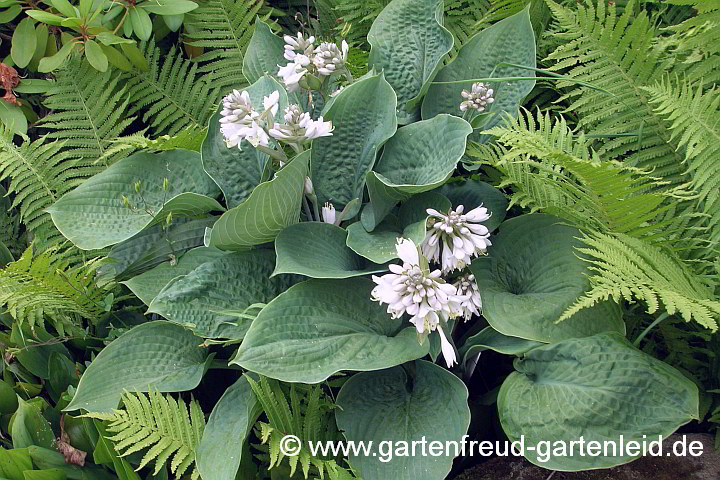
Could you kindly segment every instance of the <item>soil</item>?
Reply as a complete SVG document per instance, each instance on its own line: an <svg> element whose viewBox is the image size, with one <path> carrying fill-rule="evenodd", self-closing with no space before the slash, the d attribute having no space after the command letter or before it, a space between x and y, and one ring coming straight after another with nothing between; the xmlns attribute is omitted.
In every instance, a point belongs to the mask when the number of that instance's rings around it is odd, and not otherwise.
<svg viewBox="0 0 720 480"><path fill-rule="evenodd" d="M687 434L687 443L697 440L703 443L703 455L696 457L680 457L673 455L667 456L674 442L683 438L681 435L673 435L663 442L664 455L656 457L643 457L631 463L610 469L596 470L580 472L555 472L533 465L523 458L511 457L497 457L461 473L455 480L658 480L720 480L720 453L714 449L714 437L706 434Z"/></svg>

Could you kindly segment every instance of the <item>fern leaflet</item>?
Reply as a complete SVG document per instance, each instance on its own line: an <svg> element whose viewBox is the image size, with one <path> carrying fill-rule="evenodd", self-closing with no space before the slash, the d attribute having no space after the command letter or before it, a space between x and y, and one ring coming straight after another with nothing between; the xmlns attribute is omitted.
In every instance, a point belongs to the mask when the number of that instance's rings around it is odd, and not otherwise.
<svg viewBox="0 0 720 480"><path fill-rule="evenodd" d="M0 305L6 305L9 312L20 324L27 322L31 328L37 325L43 326L46 316L61 336L67 330L75 333L78 329L72 319L76 315L93 321L104 313L103 300L104 293L96 287L86 269L82 267L69 268L66 262L59 261L52 250L33 256L33 250L30 246L19 259L0 270Z"/></svg>
<svg viewBox="0 0 720 480"><path fill-rule="evenodd" d="M84 416L110 422L106 430L114 435L107 439L112 441L116 449L125 456L148 448L141 461L138 470L155 460L154 476L158 474L171 457L170 470L178 480L195 462L195 454L205 427L205 418L199 403L193 399L187 404L181 399L176 400L171 396L152 391L148 395L141 393L125 393L122 398L124 407L109 414L103 413L89 413ZM192 480L199 480L199 473L195 465L190 476Z"/></svg>
<svg viewBox="0 0 720 480"><path fill-rule="evenodd" d="M173 136L185 128L195 126L205 127L212 113L214 106L219 100L219 90L213 85L214 79L212 74L198 75L198 66L185 58L173 47L165 56L152 40L144 46L150 69L146 72L136 72L127 82L127 93L131 106L130 111L132 115L144 111L143 120L149 123L155 134L166 134ZM164 58L161 63L161 54Z"/></svg>

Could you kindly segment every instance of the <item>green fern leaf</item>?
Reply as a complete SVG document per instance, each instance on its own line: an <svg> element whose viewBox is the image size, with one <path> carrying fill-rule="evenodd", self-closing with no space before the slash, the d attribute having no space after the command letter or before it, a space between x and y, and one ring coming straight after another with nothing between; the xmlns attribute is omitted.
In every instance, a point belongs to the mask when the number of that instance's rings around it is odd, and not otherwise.
<svg viewBox="0 0 720 480"><path fill-rule="evenodd" d="M671 140L671 133L655 112L643 87L653 84L661 78L663 71L658 60L658 53L651 48L655 32L646 11L633 15L635 0L630 0L622 15L617 16L614 2L606 6L604 0L597 0L597 7L590 3L573 10L549 0L546 0L559 25L553 35L560 45L546 60L555 62L549 69L563 72L574 79L590 83L611 93L610 95L569 82L560 81L557 86L568 88L568 92L560 100L570 99L572 104L566 109L579 115L579 127L587 133L606 137L596 150L603 157L622 159L630 165L653 171L654 175L675 183L684 183L682 157Z"/></svg>
<svg viewBox="0 0 720 480"><path fill-rule="evenodd" d="M720 316L720 302L714 296L709 286L703 283L684 266L681 261L666 251L642 241L622 234L607 234L592 232L584 235L583 241L588 247L578 249L591 265L590 269L595 273L590 277L591 289L586 295L582 297L563 314L560 320L565 320L578 311L610 298L618 302L640 300L648 305L648 314L663 310L670 315L680 314L685 321L693 320L712 331L717 331L717 320Z"/></svg>
<svg viewBox="0 0 720 480"><path fill-rule="evenodd" d="M210 0L203 3L192 15L190 25L192 29L191 42L193 46L203 48L207 51L194 60L201 63L198 73L212 73L213 85L220 88L223 92L231 88L238 88L248 83L242 73L243 59L254 30L254 22L264 3L262 0Z"/></svg>
<svg viewBox="0 0 720 480"><path fill-rule="evenodd" d="M121 86L122 76L111 69L104 73L99 73L80 57L75 56L60 70L55 73L56 80L48 90L44 104L52 112L40 120L39 125L51 131L46 137L63 141L63 155L69 159L78 159L73 168L84 168L86 173L97 173L103 166L96 163L97 159L103 156L111 140L120 135L133 120L127 113L128 97L125 87ZM109 163L118 159L112 157Z"/></svg>
<svg viewBox="0 0 720 480"><path fill-rule="evenodd" d="M0 271L0 306L5 305L8 311L19 324L27 322L31 328L37 325L44 326L45 317L49 319L60 335L67 331L73 333L83 332L80 321L74 322L76 316L93 321L104 313L103 301L104 293L95 286L87 268L79 267L69 268L66 262L60 261L52 249L34 256L32 247L29 247L17 261L10 263Z"/></svg>
<svg viewBox="0 0 720 480"><path fill-rule="evenodd" d="M138 393L132 394L127 392L122 396L124 407L111 413L89 413L84 416L108 422L107 432L114 434L108 438L123 456L143 450L148 449L141 461L138 470L155 460L154 476L158 474L166 463L170 460L170 471L179 479L194 464L196 449L200 442L205 425L205 419L199 404L192 398L189 406L181 399L176 400L171 396L152 391L148 394ZM199 478L198 469L194 466L190 477L194 480Z"/></svg>
<svg viewBox="0 0 720 480"><path fill-rule="evenodd" d="M710 240L715 244L720 243L720 161L720 88L713 88L704 92L701 84L693 85L689 80L673 82L667 77L655 85L643 88L650 96L650 101L655 107L656 113L665 118L673 139L684 151L692 186L699 196L700 210L708 216L709 220L708 225L711 231Z"/></svg>
<svg viewBox="0 0 720 480"><path fill-rule="evenodd" d="M127 82L127 95L131 105L130 112L131 116L144 111L143 120L148 123L155 134L166 134L172 137L187 127L201 128L206 126L221 95L212 74L198 74L198 65L184 58L174 47L166 54L162 53L152 40L144 46L146 56L149 60L149 70L145 72L136 72Z"/></svg>

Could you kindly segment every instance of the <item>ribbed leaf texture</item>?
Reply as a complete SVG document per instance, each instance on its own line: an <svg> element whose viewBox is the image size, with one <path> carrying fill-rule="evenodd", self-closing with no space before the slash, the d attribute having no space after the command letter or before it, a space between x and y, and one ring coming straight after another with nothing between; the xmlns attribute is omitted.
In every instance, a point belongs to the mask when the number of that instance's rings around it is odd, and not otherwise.
<svg viewBox="0 0 720 480"><path fill-rule="evenodd" d="M131 115L144 112L142 119L149 124L154 135L166 134L172 136L191 126L205 127L220 97L220 92L213 73L199 74L198 65L183 57L181 52L172 47L166 55L151 41L144 45L144 51L149 61L149 68L147 72L134 72L127 83L127 97L129 98Z"/></svg>
<svg viewBox="0 0 720 480"><path fill-rule="evenodd" d="M283 437L290 434L298 437L302 443L299 454L288 458L291 478L294 474L299 462L305 479L312 473L312 478L325 479L325 472L330 480L351 480L355 478L351 471L337 464L335 459L314 457L310 453L307 441L317 442L339 440L339 436L332 413L334 406L323 392L322 386L314 385L290 384L289 393L289 401L279 382L264 377L254 380L246 375L252 389L268 419L269 423L259 422L259 436L263 444L267 444L268 458L260 457L269 461L269 468L279 468L285 457L280 447L280 443Z"/></svg>
<svg viewBox="0 0 720 480"><path fill-rule="evenodd" d="M557 86L569 88L561 100L569 99L571 103L567 110L579 115L579 127L589 134L605 137L597 148L602 157L621 158L630 165L653 170L654 175L675 183L685 182L683 157L671 140L671 134L662 119L655 115L647 94L641 87L652 85L662 77L663 71L658 62L658 53L651 49L655 31L645 10L634 15L635 0L629 1L621 16L617 15L614 2L605 5L604 0L568 8L546 0L557 21L557 27L553 35L561 45L545 59L553 62L550 70L561 71L576 80L584 81L606 90L612 94L586 88L570 82L559 81Z"/></svg>
<svg viewBox="0 0 720 480"><path fill-rule="evenodd" d="M39 122L39 126L49 129L48 138L63 140L62 150L64 158L77 160L73 167L84 169L84 173L97 173L105 166L95 162L105 153L111 139L119 136L132 121L127 112L128 100L127 92L121 81L122 77L118 72L111 69L104 73L99 73L79 56L75 56L60 70L55 73L56 80L48 90L43 104L52 111ZM108 163L114 162L118 158L109 158Z"/></svg>
<svg viewBox="0 0 720 480"><path fill-rule="evenodd" d="M57 331L63 336L65 332L82 333L82 329L73 325L82 322L73 322L75 315L93 321L104 313L103 300L104 293L94 285L93 280L86 267L69 268L67 263L59 260L52 250L35 255L30 246L19 259L0 270L0 306L4 305L17 322L43 326L46 317L50 320Z"/></svg>
<svg viewBox="0 0 720 480"><path fill-rule="evenodd" d="M708 215L711 241L717 245L720 241L720 88L715 87L705 91L699 81L693 84L686 80L672 82L668 76L655 85L643 88L650 96L650 101L655 107L657 113L665 119L674 141L684 150L686 163L691 179L691 186L699 196L700 207L696 209Z"/></svg>
<svg viewBox="0 0 720 480"><path fill-rule="evenodd" d="M560 320L568 319L576 312L612 297L616 302L640 300L647 304L649 313L665 310L669 315L680 314L685 321L693 320L714 332L717 331L717 321L720 316L720 302L714 297L710 286L700 281L699 277L695 276L672 254L648 243L622 234L605 234L595 232L586 234L582 240L589 247L577 249L588 257L591 271L596 272L590 276L591 290L564 313Z"/></svg>
<svg viewBox="0 0 720 480"><path fill-rule="evenodd" d="M11 208L18 208L21 220L29 231L33 233L37 246L42 249L51 248L65 241L54 225L45 210L64 194L76 187L88 177L98 172L99 168L91 162L76 157L77 150L63 148L71 139L60 141L48 142L46 138L41 138L33 142L26 138L20 146L13 143L13 134L4 128L0 133L0 180L10 179L9 194L15 194Z"/></svg>
<svg viewBox="0 0 720 480"><path fill-rule="evenodd" d="M653 235L668 226L669 221L660 222L656 219L667 207L668 194L649 192L651 185L656 192L661 183L645 171L614 161L602 161L590 147L590 140L581 135L574 135L562 117L552 120L549 113L533 115L524 109L517 119L509 120L506 126L494 128L486 132L497 137L495 146L480 145L469 153L501 171L504 177L500 187L509 186L512 190L511 203L536 211L542 211L567 219L582 228L623 233L640 238L653 239ZM676 197L682 193L676 189L672 191Z"/></svg>
<svg viewBox="0 0 720 480"><path fill-rule="evenodd" d="M169 460L170 471L179 479L193 465L190 476L192 480L199 480L199 472L194 464L196 449L200 442L205 426L205 418L199 403L193 399L187 405L183 399L176 399L171 396L152 391L148 394L126 392L122 398L124 407L109 414L89 412L86 416L109 422L107 432L114 434L109 439L123 456L143 450L148 449L142 459L138 468L144 467L155 459L154 475L157 475Z"/></svg>
<svg viewBox="0 0 720 480"><path fill-rule="evenodd" d="M193 12L191 25L193 29L191 36L193 46L205 48L205 53L195 59L202 64L197 73L213 73L213 85L220 88L224 94L229 88L238 88L248 83L242 73L243 59L254 30L254 22L263 5L263 0L209 0L201 4L200 8Z"/></svg>

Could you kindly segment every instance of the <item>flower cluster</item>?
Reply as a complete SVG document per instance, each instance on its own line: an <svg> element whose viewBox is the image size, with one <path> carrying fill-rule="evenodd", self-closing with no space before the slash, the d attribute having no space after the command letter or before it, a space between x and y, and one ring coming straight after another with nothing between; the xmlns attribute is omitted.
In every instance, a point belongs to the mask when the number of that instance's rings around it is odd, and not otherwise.
<svg viewBox="0 0 720 480"><path fill-rule="evenodd" d="M241 140L246 140L255 147L268 147L270 137L292 144L300 144L315 138L332 135L332 123L320 117L316 120L312 120L309 113L302 111L299 106L292 104L285 109L284 116L285 123L275 123L275 116L278 110L279 94L277 90L263 98L263 112L254 109L248 92L235 90L223 99L223 107L220 121L222 133L228 146L241 148Z"/></svg>
<svg viewBox="0 0 720 480"><path fill-rule="evenodd" d="M278 76L282 78L289 92L296 91L301 87L300 83L306 75L312 75L321 80L336 73L347 72L345 65L349 48L347 42L342 41L341 47L329 42L324 42L314 47L315 37L311 36L306 38L298 31L296 38L289 35L284 36L285 43L284 58L290 61L284 66L279 65Z"/></svg>
<svg viewBox="0 0 720 480"><path fill-rule="evenodd" d="M423 254L430 260L442 264L442 273L449 273L455 270L460 270L471 263L473 257L486 252L487 247L491 245L489 238L489 229L480 223L490 218L487 208L480 206L465 213L463 205L459 205L455 210L451 210L448 214L443 214L434 209L428 209L427 212L430 216L430 231L422 245Z"/></svg>
<svg viewBox="0 0 720 480"><path fill-rule="evenodd" d="M442 323L454 318L461 317L467 320L482 312L482 301L474 275L468 273L460 275L450 284L442 276L464 268L476 255L483 254L490 245L488 228L480 224L491 217L486 207L479 206L464 214L464 206L460 205L455 209L443 214L434 209L427 209L430 230L419 248L411 240L399 239L396 248L398 256L402 261L403 265L389 265L390 274L372 277L376 285L371 294L372 300L389 305L387 309L394 319L408 313L419 334L428 334L437 330L440 337L443 356L449 368L456 362L455 350L444 332ZM440 263L440 269L430 269L430 262Z"/></svg>
<svg viewBox="0 0 720 480"><path fill-rule="evenodd" d="M465 90L461 92L462 97L466 99L460 105L460 110L464 112L470 110L476 110L479 112L483 112L489 104L494 103L494 91L485 84L481 82L472 83L471 91Z"/></svg>
<svg viewBox="0 0 720 480"><path fill-rule="evenodd" d="M398 256L403 261L402 265L389 265L390 273L379 277L373 276L373 280L377 285L371 293L372 300L388 304L387 312L394 318L398 318L407 313L412 316L410 320L420 334L427 333L437 330L441 338L442 353L449 368L456 362L454 349L446 337L440 324L441 319L445 320L459 316L463 310L462 304L466 300L457 294L457 287L442 280L440 270L429 271L420 264L420 257L417 246L411 240L399 239L396 247Z"/></svg>

